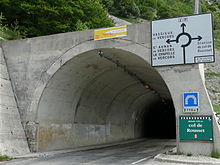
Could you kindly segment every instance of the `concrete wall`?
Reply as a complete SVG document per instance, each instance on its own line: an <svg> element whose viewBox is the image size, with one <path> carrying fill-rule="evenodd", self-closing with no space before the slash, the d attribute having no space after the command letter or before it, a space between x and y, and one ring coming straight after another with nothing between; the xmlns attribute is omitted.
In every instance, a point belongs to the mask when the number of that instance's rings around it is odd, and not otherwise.
<svg viewBox="0 0 220 165"><path fill-rule="evenodd" d="M87 145L91 145L131 139L140 137L141 129L135 132L135 125L137 121L141 122L141 120L137 120L139 112L149 110L148 107L161 101L159 97L149 90L144 88L142 84L136 79L130 76L114 64L98 56L98 50L94 50L78 55L69 61L57 71L46 86L40 101L38 109L38 122L40 122L38 140L38 150L48 150L72 147ZM141 59L125 51L114 49L102 49L103 53L109 57L114 58L117 54L117 60L123 63L129 69L138 74L147 82L151 81L152 86L157 89L165 88L164 92L169 98L169 92L159 74ZM51 138L48 141L47 137ZM65 144L62 143L64 139Z"/></svg>
<svg viewBox="0 0 220 165"><path fill-rule="evenodd" d="M179 115L183 115L182 110L183 105L182 104L182 96L181 94L185 92L195 92L195 91L199 92L200 98L200 106L201 112L197 114L199 115L212 115L213 117L214 139L214 143L203 143L197 142L193 143L185 142L180 142L179 139L179 129L177 129L177 143L178 151L181 153L190 153L198 155L198 154L209 155L213 151L219 151L219 126L216 122L216 119L214 114L212 110L212 106L206 90L205 87L203 79L201 77L198 65L187 65L185 66L178 66L166 68L158 68L159 71L167 84L170 90L170 91L174 91L176 92L171 92L172 97L174 101L174 105L176 110L177 124L177 128L179 127L178 124L178 117Z"/></svg>
<svg viewBox="0 0 220 165"><path fill-rule="evenodd" d="M200 74L198 65L193 65L162 67L154 68L150 67L150 23L128 25L128 36L121 39L113 39L97 41L93 41L93 30L54 35L22 40L6 42L2 44L14 91L17 97L17 103L23 124L30 147L32 151L57 149L85 145L85 141L90 141L86 145L115 141L138 137L139 132L134 133L136 128L134 120L136 116L134 114L142 109L148 110L154 103L163 98L168 100L172 98L176 110L177 126L177 145L180 152L209 155L212 150L220 150L219 137L219 127L214 119L214 130L215 138L214 143L180 143L178 140L178 116L182 114L182 92L196 91L200 92L201 104L201 114L212 115L214 117L211 105ZM160 94L156 96L147 93L143 99L138 99L143 89L138 85L134 88L129 88L129 84L138 83L122 71L103 59L100 58L97 54L100 49L110 57L121 62L151 85ZM127 113L128 106L126 105L134 101ZM138 91L137 95L134 91ZM109 136L111 132L113 136Z"/></svg>
<svg viewBox="0 0 220 165"><path fill-rule="evenodd" d="M13 92L9 75L7 70L7 66L6 66L2 48L0 46L0 155L9 155L11 156L29 153L29 149L27 143L26 137L24 133L23 126L22 128L20 117L17 106L14 93Z"/></svg>

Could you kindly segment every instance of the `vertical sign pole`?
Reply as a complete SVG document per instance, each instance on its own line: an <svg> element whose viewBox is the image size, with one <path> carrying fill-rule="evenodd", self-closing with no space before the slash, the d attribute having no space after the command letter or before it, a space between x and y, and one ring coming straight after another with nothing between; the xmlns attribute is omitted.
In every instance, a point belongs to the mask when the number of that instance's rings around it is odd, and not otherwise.
<svg viewBox="0 0 220 165"><path fill-rule="evenodd" d="M195 0L194 13L195 14L199 14L200 12L200 0Z"/></svg>
<svg viewBox="0 0 220 165"><path fill-rule="evenodd" d="M200 12L200 0L195 0L195 3L194 6L195 4L194 9L194 14L199 14ZM204 67L204 64L198 64L199 66L200 74L204 83L205 83Z"/></svg>

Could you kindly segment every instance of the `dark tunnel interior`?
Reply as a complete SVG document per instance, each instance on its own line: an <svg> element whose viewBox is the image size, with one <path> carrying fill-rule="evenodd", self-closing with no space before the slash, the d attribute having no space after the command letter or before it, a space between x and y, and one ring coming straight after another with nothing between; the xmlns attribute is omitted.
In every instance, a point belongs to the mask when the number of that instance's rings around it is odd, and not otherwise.
<svg viewBox="0 0 220 165"><path fill-rule="evenodd" d="M176 137L176 128L175 111L172 100L165 100L167 101L160 102L155 105L151 107L149 111L145 111L145 113L143 113L142 124L142 136L148 138L171 139L175 139Z"/></svg>

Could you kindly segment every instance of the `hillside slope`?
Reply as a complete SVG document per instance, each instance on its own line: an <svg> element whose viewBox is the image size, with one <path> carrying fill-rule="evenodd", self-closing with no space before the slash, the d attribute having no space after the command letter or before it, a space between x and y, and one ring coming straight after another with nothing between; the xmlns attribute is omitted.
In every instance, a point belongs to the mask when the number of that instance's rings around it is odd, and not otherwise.
<svg viewBox="0 0 220 165"><path fill-rule="evenodd" d="M215 63L205 64L205 70L206 86L208 90L209 95L211 99L215 109L219 111L220 111L220 51L217 51L216 49L216 61Z"/></svg>

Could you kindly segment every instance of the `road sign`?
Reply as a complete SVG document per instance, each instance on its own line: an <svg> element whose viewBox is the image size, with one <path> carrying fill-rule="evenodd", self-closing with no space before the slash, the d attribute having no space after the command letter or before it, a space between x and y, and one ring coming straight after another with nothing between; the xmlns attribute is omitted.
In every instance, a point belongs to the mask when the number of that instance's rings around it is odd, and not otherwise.
<svg viewBox="0 0 220 165"><path fill-rule="evenodd" d="M119 27L114 27L108 28L98 29L94 31L94 40L100 40L112 38L117 38L127 36L127 26L117 26Z"/></svg>
<svg viewBox="0 0 220 165"><path fill-rule="evenodd" d="M209 14L205 14L189 16L162 20L152 21L152 56L151 58L152 62L152 66L174 65L181 64L185 64L204 63L213 62L215 61L214 52L213 29L212 24L212 16L209 12Z"/></svg>
<svg viewBox="0 0 220 165"><path fill-rule="evenodd" d="M197 92L189 92L187 93L183 93L183 112L186 113L190 113L199 112L199 93Z"/></svg>
<svg viewBox="0 0 220 165"><path fill-rule="evenodd" d="M179 129L180 141L183 142L197 141L200 142L212 142L213 140L213 131L212 120L212 116L200 116L194 115L196 116L179 116Z"/></svg>

